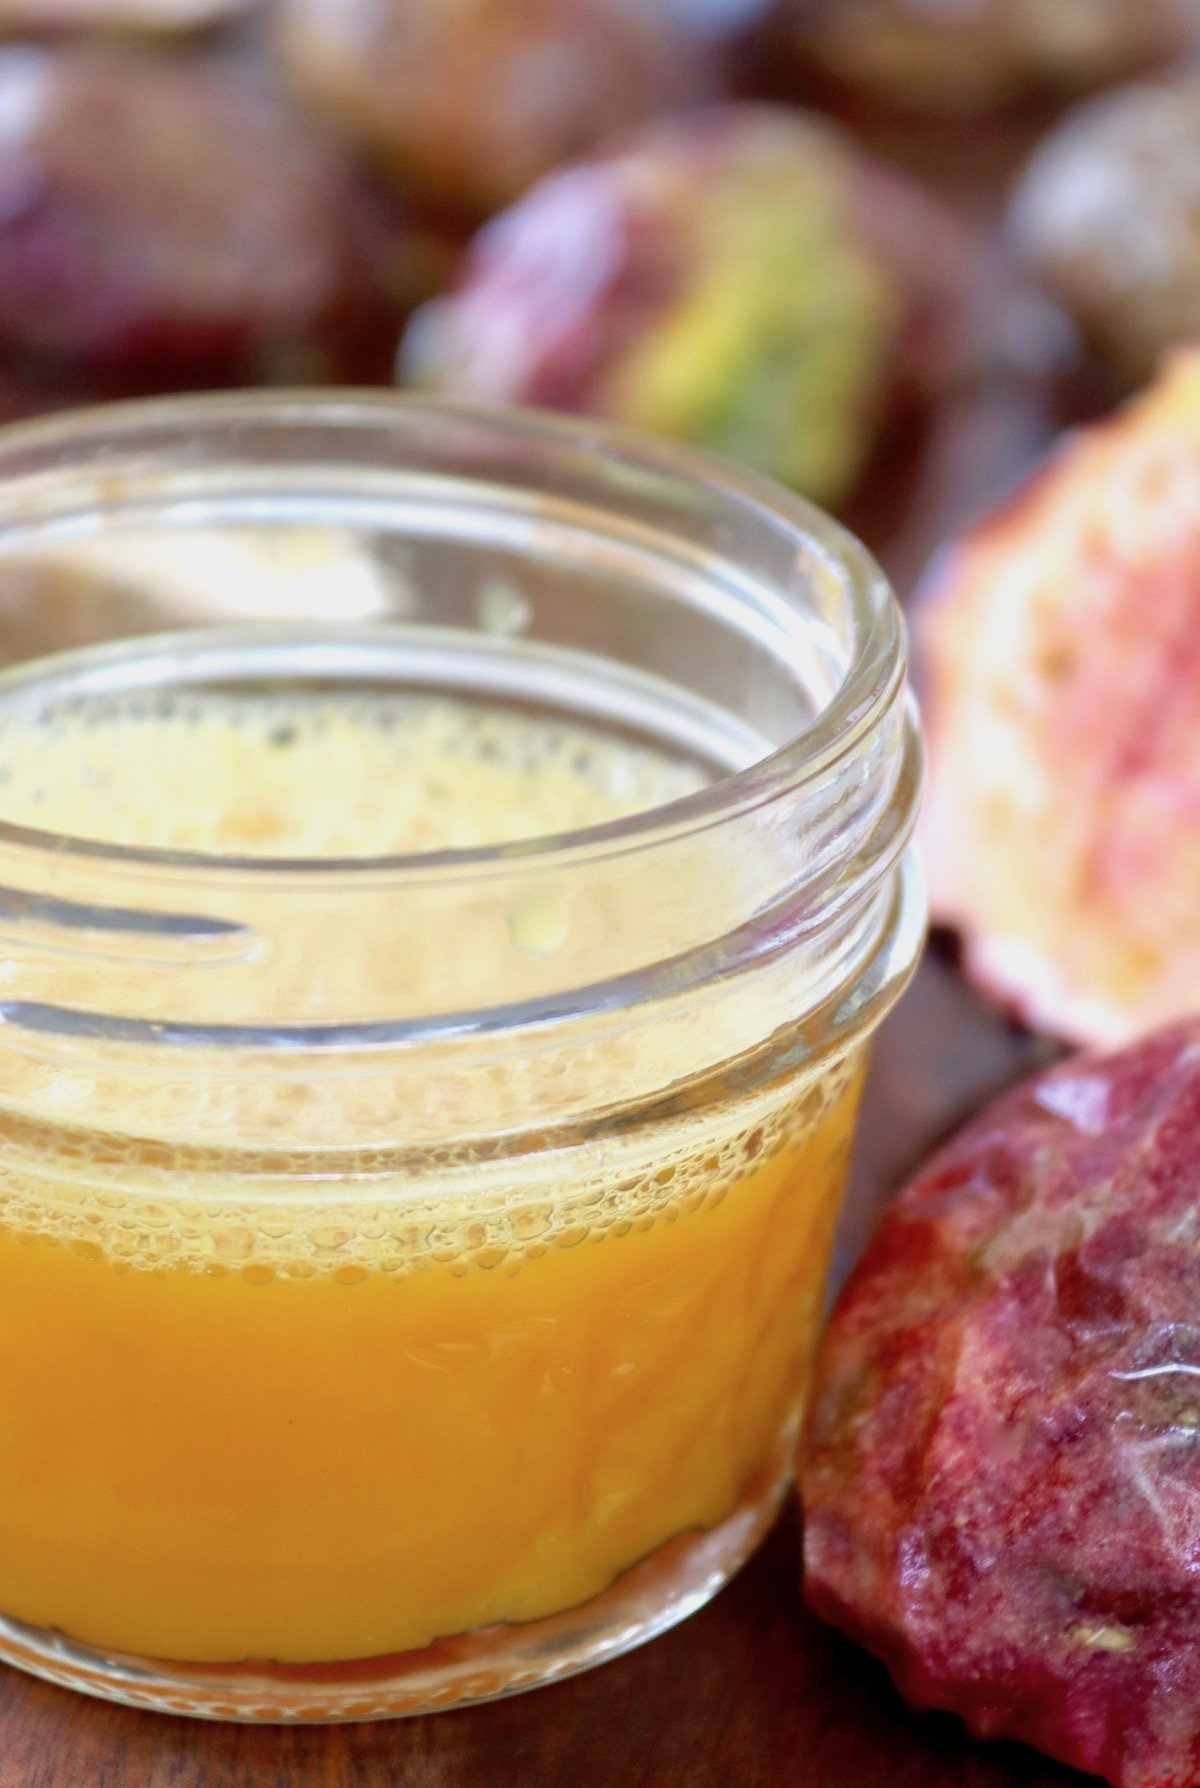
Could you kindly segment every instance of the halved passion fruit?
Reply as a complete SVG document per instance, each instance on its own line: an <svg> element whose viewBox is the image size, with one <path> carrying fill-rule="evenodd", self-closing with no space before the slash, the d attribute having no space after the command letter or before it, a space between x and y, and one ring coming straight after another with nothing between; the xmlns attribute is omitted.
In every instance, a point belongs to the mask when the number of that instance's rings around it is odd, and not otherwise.
<svg viewBox="0 0 1200 1788"><path fill-rule="evenodd" d="M971 977L1030 1023L1064 1037L1113 1043L1200 1007L1200 350L1174 358L1157 384L1118 416L1069 440L1030 485L942 556L919 616L921 676L932 760L924 834L935 918L958 929Z"/></svg>

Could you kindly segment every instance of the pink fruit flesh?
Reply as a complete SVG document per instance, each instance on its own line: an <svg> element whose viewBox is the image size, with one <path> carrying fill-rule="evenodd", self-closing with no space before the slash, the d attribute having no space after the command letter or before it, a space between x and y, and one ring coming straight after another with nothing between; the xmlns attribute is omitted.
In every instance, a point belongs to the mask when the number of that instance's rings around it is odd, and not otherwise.
<svg viewBox="0 0 1200 1788"><path fill-rule="evenodd" d="M1126 412L1066 443L1039 478L943 557L918 612L919 679L930 749L930 783L923 828L934 916L961 932L968 972L1003 1002L1052 1032L1089 1042L1117 1043L1200 1007L1200 353L1174 360L1159 383Z"/></svg>

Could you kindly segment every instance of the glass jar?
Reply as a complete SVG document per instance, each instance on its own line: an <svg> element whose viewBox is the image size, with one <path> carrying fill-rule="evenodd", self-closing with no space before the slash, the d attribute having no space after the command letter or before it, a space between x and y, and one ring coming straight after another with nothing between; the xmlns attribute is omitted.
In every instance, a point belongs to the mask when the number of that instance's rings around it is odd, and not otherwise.
<svg viewBox="0 0 1200 1788"><path fill-rule="evenodd" d="M364 1719L508 1693L600 1662L661 1631L710 1598L756 1545L786 1492L868 1038L912 971L925 915L908 843L921 773L901 620L880 572L847 533L799 500L720 463L589 426L370 395L252 395L127 404L0 435L0 1486L0 1657L59 1682L141 1706L250 1720ZM293 750L301 713L308 767L289 783L334 839L364 780L345 756L348 727L406 728L445 715L431 800L457 800L464 737L478 775L519 735L525 787L548 757L628 785L617 816L529 837L529 820L407 851L272 843L271 750ZM190 808L209 799L208 763L245 824L245 848L196 844ZM231 771L212 733L183 795L179 766L215 713L250 728L252 751ZM635 798L645 764L664 771L657 805Z"/></svg>

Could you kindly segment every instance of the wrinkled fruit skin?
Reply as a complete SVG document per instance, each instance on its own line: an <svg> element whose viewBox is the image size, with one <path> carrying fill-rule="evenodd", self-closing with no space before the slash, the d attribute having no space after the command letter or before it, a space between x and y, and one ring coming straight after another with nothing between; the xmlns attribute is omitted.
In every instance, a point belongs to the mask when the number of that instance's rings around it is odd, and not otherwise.
<svg viewBox="0 0 1200 1788"><path fill-rule="evenodd" d="M1069 440L1017 496L941 556L917 609L917 657L930 767L922 830L934 920L958 929L970 978L1031 1024L1067 1039L1114 1044L1200 1008L1200 353L1173 360L1160 383L1114 418Z"/></svg>
<svg viewBox="0 0 1200 1788"><path fill-rule="evenodd" d="M1003 1099L944 1148L895 1202L840 1298L822 1347L802 1465L807 1595L818 1612L880 1656L913 1706L956 1711L976 1735L1015 1737L1124 1788L1193 1788L1200 1777L1200 1020L1191 1020L1108 1057L1068 1061Z"/></svg>
<svg viewBox="0 0 1200 1788"><path fill-rule="evenodd" d="M677 0L464 0L362 0L352 5L320 0L282 0L277 35L283 66L299 99L369 151L407 196L478 217L509 203L554 165L587 152L607 136L707 93L713 81L706 45L683 25L686 13Z"/></svg>
<svg viewBox="0 0 1200 1788"><path fill-rule="evenodd" d="M1178 52L1196 39L1196 19L1190 0L937 0L791 0L795 37L803 53L842 82L885 97L903 109L947 114L979 112L1015 99L1031 89L1081 89Z"/></svg>
<svg viewBox="0 0 1200 1788"><path fill-rule="evenodd" d="M66 46L52 51L13 46L0 51L0 349L60 357L93 366L161 361L198 373L203 368L243 373L280 343L303 341L336 307L354 302L363 276L354 235L356 197L348 169L247 78L220 64L172 62L152 53Z"/></svg>
<svg viewBox="0 0 1200 1788"><path fill-rule="evenodd" d="M1083 107L1057 128L1035 154L1014 199L1010 224L1018 253L1043 287L1077 320L1086 336L1132 380L1150 377L1166 350L1200 339L1200 111L1200 78L1193 75L1123 88Z"/></svg>
<svg viewBox="0 0 1200 1788"><path fill-rule="evenodd" d="M714 449L766 471L821 501L836 501L852 483L890 406L927 392L963 354L974 262L972 240L918 189L891 169L863 156L825 121L764 106L726 106L643 131L610 153L554 174L476 237L450 295L418 315L402 350L401 371L407 381L456 395L593 414Z"/></svg>

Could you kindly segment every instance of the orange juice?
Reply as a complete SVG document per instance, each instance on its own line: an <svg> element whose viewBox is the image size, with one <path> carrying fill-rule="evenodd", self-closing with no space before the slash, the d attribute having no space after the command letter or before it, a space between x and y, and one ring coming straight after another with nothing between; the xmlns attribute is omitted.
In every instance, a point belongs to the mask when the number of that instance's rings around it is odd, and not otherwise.
<svg viewBox="0 0 1200 1788"><path fill-rule="evenodd" d="M0 1612L98 1647L169 1660L327 1662L402 1652L494 1623L526 1621L583 1603L672 1538L716 1528L787 1442L802 1396L858 1093L859 1060L820 1063L767 1086L729 1087L725 1096L521 1154L467 1146L414 1167L400 1150L372 1149L350 1175L310 1147L222 1155L223 1112L212 1109L211 1143L175 1148L156 1130L149 1087L145 1137L105 1137L102 1111L55 1128L20 1116L19 1064L0 1058L5 1149L0 1157ZM597 823L697 788L700 768L581 726L414 697L401 712L329 699L253 710L202 700L74 722L70 714L0 744L0 815L118 843L298 856L463 847ZM564 948L558 916L533 907L515 921L532 950ZM287 1003L304 963L268 964ZM323 1109L349 1117L354 1088L330 1084Z"/></svg>

